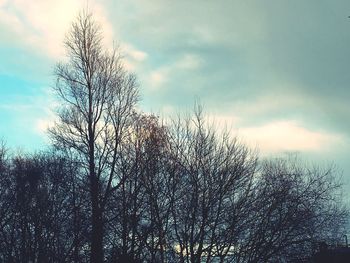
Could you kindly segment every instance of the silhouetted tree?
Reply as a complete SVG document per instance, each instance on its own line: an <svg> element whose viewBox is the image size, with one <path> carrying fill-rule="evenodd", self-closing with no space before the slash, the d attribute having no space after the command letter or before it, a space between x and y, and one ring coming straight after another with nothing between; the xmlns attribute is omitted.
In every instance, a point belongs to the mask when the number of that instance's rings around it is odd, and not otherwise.
<svg viewBox="0 0 350 263"><path fill-rule="evenodd" d="M123 68L118 50L114 50L110 52L104 51L101 42L101 32L90 14L83 13L73 24L71 31L65 42L68 54L69 61L63 64L59 64L56 69L57 80L56 91L63 104L58 112L59 120L51 131L52 138L56 146L74 153L77 161L85 171L86 178L89 183L89 191L91 207L91 262L103 262L104 213L106 204L112 192L118 188L120 184L121 176L117 173L120 157L120 145L127 127L132 110L138 98L138 93L134 76L127 73Z"/></svg>
<svg viewBox="0 0 350 263"><path fill-rule="evenodd" d="M86 232L86 217L83 212L86 199L81 194L75 191L71 179L71 175L75 174L77 170L72 162L55 154L48 153L31 156L24 155L7 158L4 167L1 172L0 205L1 210L0 225L0 258L2 262L65 262L70 261L83 262L82 248L87 241ZM80 200L81 204L78 208L74 206L73 195L78 196L75 201ZM77 218L79 224L74 223Z"/></svg>
<svg viewBox="0 0 350 263"><path fill-rule="evenodd" d="M163 209L153 207L161 200L162 204L166 204L166 199L159 199L167 186L161 179L167 176L165 172L167 156L165 147L166 143L166 139L164 127L159 123L156 117L138 113L132 114L132 121L121 145L122 155L118 169L122 177L120 182L120 186L113 194L108 204L108 231L107 236L109 236L112 258L126 257L143 262L155 262L156 258L164 256L165 247L161 248L159 234L165 238L166 230L161 230L166 224L166 220L160 217L160 213L163 213Z"/></svg>
<svg viewBox="0 0 350 263"><path fill-rule="evenodd" d="M234 217L229 218L234 222L226 222L228 216L234 214L240 215L249 205L249 195L256 168L256 156L247 148L235 139L231 139L227 133L219 134L214 128L206 125L200 106L196 111L194 117L175 123L171 139L172 165L171 171L175 180L174 190L174 201L171 207L172 217L170 221L172 228L169 232L171 239L171 245L176 249L181 262L210 262L219 256L223 257L230 252L234 244L233 239L236 235L235 222L241 226ZM223 233L229 233L232 238L228 239L223 238Z"/></svg>
<svg viewBox="0 0 350 263"><path fill-rule="evenodd" d="M105 261L110 262L266 262L294 262L301 256L310 258L316 243L339 241L345 230L348 214L347 210L340 202L340 184L335 170L308 166L294 158L264 160L259 162L255 153L225 133L220 133L207 124L199 109L192 117L165 124L154 116L133 112L119 144L118 164L115 168L116 183L105 204L103 217ZM86 167L75 151L64 148L59 151L31 155L7 153L6 147L2 146L0 152L0 261L7 262L91 262L91 204L90 183L86 176ZM107 189L106 181L101 181L102 189Z"/></svg>
<svg viewBox="0 0 350 263"><path fill-rule="evenodd" d="M268 160L263 162L257 179L255 192L256 200L253 205L252 222L249 226L249 231L246 240L244 240L245 248L243 252L246 262L279 262L290 259L292 263L294 258L303 255L304 257L311 256L313 246L321 241L332 242L341 238L344 233L348 214L347 209L343 206L339 197L340 184L333 167L325 169L318 167L309 167L301 162L294 158Z"/></svg>

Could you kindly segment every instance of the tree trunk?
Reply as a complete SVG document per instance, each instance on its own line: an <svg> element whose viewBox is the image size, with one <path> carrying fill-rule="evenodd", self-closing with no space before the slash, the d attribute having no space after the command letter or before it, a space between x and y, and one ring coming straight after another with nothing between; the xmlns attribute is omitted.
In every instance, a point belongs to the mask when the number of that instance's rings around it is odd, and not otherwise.
<svg viewBox="0 0 350 263"><path fill-rule="evenodd" d="M90 193L92 209L92 231L91 248L90 263L103 263L103 209L104 208L100 207L99 200L100 190L99 183L99 179L96 174L95 169L95 161L94 132L92 128L92 119L91 93L90 95L90 99L89 130L89 138L90 136L89 147L90 149L89 156L90 188Z"/></svg>
<svg viewBox="0 0 350 263"><path fill-rule="evenodd" d="M99 206L98 201L98 185L97 178L94 178L91 188L92 208L92 230L91 251L90 262L93 263L102 263L103 261L103 217L102 210Z"/></svg>

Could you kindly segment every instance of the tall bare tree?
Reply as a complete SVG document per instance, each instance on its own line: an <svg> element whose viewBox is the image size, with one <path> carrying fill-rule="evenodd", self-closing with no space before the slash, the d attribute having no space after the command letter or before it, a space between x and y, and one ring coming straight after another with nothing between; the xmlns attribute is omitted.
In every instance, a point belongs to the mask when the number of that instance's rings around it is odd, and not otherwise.
<svg viewBox="0 0 350 263"><path fill-rule="evenodd" d="M119 50L106 51L102 45L102 32L90 14L82 13L73 24L70 32L66 39L65 44L68 55L68 62L59 64L56 68L57 82L55 90L62 103L58 112L59 120L50 131L54 144L67 151L73 152L79 162L88 182L91 205L91 262L103 262L104 211L107 201L114 190L118 188L121 177L117 173L118 160L120 159L120 145L123 138L124 131L128 125L129 118L138 99L138 92L135 77L124 70Z"/></svg>

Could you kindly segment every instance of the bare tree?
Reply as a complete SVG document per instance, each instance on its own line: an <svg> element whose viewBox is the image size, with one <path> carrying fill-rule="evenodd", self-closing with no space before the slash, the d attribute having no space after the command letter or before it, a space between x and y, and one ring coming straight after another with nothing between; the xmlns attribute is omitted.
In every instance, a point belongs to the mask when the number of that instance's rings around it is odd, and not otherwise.
<svg viewBox="0 0 350 263"><path fill-rule="evenodd" d="M100 262L104 261L103 250L104 222L104 212L106 204L112 192L118 188L120 179L117 172L118 161L120 157L120 145L133 108L138 99L138 92L135 77L124 70L120 55L116 49L110 52L104 51L101 42L101 31L90 14L82 13L73 24L65 43L69 61L56 67L57 83L55 90L62 103L58 112L59 120L50 131L53 142L58 146L67 151L74 152L76 159L85 171L86 179L89 184L89 192L91 204L91 262Z"/></svg>
<svg viewBox="0 0 350 263"><path fill-rule="evenodd" d="M219 135L212 127L206 125L200 107L192 118L174 123L167 134L169 142L168 164L166 163L168 180L164 187L173 189L171 205L171 217L167 219L167 252L174 248L179 262L275 262L292 261L299 255L310 256L315 242L338 240L344 232L348 215L347 210L341 203L339 196L340 184L336 172L333 168L323 169L314 166L310 167L293 159L274 159L258 163L256 155L228 134ZM162 198L159 205L167 199Z"/></svg>
<svg viewBox="0 0 350 263"><path fill-rule="evenodd" d="M122 143L123 154L119 168L122 179L119 189L113 193L113 197L108 204L109 217L108 224L108 233L112 256L116 262L165 262L165 239L167 231L166 228L170 212L168 198L166 193L168 185L166 181L168 177L166 171L168 158L167 151L167 140L165 127L160 124L158 119L154 116L140 113L134 113L132 123Z"/></svg>
<svg viewBox="0 0 350 263"><path fill-rule="evenodd" d="M118 158L110 194L104 206L103 218L105 262L227 262L243 263L258 262L296 262L301 256L309 259L317 242L338 242L344 233L348 215L347 209L341 203L341 184L333 167L325 169L315 166L309 166L295 159L271 159L258 162L255 154L236 140L231 140L229 135L217 133L211 126L206 125L199 111L194 117L163 126L156 117L133 112L119 145ZM91 240L91 196L86 165L77 150L64 149L73 154L71 158L58 152L35 155L7 155L5 149L0 152L0 262L7 262L65 262L89 262L91 255L89 247ZM101 191L104 195L109 182L101 178Z"/></svg>
<svg viewBox="0 0 350 263"><path fill-rule="evenodd" d="M242 242L241 258L243 262L281 262L286 261L295 262L298 257L310 257L317 242L323 241L328 243L341 238L344 233L348 214L347 210L342 204L339 196L341 184L333 167L325 169L315 166L311 167L294 158L266 160L262 162L260 172L256 179L255 200L252 206L250 224L246 224L249 230Z"/></svg>
<svg viewBox="0 0 350 263"><path fill-rule="evenodd" d="M73 207L72 195L79 195L72 186L71 175L75 173L76 169L69 160L50 153L30 156L23 155L5 159L5 163L0 172L0 207L2 212L0 216L0 256L1 262L38 262L65 262L69 261L80 262L85 262L81 249L86 243L86 238L83 232L87 225L84 213L80 213L78 227L74 223L75 219L74 215L76 211L81 211L85 206ZM84 204L87 199L80 195L76 200L82 200ZM76 246L75 239L79 239L80 243ZM78 247L78 253L74 250Z"/></svg>
<svg viewBox="0 0 350 263"><path fill-rule="evenodd" d="M175 179L174 192L174 201L172 205L172 213L170 234L173 248L175 247L181 262L211 262L219 257L223 260L232 249L235 244L232 239L225 240L222 235L229 231L233 237L236 233L232 230L232 224L226 224L225 219L232 213L231 208L238 214L243 211L237 209L249 206L245 197L249 194L256 167L256 155L235 139L231 139L227 133L220 135L214 128L206 125L200 106L196 111L194 117L186 120L177 122L172 133L172 165L171 170Z"/></svg>

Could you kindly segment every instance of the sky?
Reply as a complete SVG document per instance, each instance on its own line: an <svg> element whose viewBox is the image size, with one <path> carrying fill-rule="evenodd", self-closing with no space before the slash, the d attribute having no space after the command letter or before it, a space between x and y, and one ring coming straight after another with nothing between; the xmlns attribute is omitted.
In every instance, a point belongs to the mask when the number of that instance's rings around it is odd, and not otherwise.
<svg viewBox="0 0 350 263"><path fill-rule="evenodd" d="M250 146L258 148L262 156L278 156L292 152L320 165L334 163L343 174L348 189L350 189L350 71L350 0L263 0L240 1L236 0L88 0L59 0L0 0L0 136L12 147L29 150L37 150L48 144L46 130L55 117L53 110L57 105L52 93L55 82L53 70L56 63L65 59L63 42L73 20L82 9L89 8L102 28L106 49L118 44L124 56L126 68L137 75L140 86L141 100L139 107L145 111L167 116L192 109L195 101L199 100L210 117L228 126L233 134Z"/></svg>

